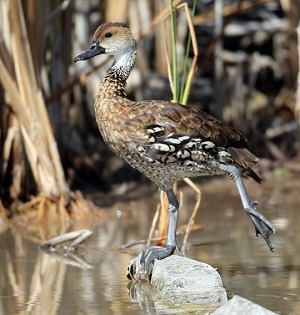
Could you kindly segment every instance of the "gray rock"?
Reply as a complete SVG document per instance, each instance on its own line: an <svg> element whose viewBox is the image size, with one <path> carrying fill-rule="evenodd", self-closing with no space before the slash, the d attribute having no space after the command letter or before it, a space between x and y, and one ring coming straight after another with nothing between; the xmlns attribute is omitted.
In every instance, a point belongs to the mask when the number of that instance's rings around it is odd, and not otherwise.
<svg viewBox="0 0 300 315"><path fill-rule="evenodd" d="M231 300L224 304L214 312L213 311L212 315L273 315L277 313L275 313L262 307L262 306L256 304L244 298L237 295L235 295Z"/></svg>
<svg viewBox="0 0 300 315"><path fill-rule="evenodd" d="M188 314L186 313L221 315L273 315L274 313L248 300L236 295L229 301L227 301L227 296L219 274L215 269L207 264L183 257L174 255L173 256L160 260L155 261L152 272L151 285L147 282L138 280L145 280L143 267L139 265L140 255L130 262L127 274L128 278L138 282L133 282L130 291L133 300L137 301L145 312L150 314L152 309L159 314Z"/></svg>
<svg viewBox="0 0 300 315"><path fill-rule="evenodd" d="M226 302L227 302L227 296L221 280L220 276L216 270L207 264L183 257L174 255L172 256L155 262L153 270L151 282L153 289L154 298L161 301L172 301L173 303L196 304L213 304L217 307Z"/></svg>

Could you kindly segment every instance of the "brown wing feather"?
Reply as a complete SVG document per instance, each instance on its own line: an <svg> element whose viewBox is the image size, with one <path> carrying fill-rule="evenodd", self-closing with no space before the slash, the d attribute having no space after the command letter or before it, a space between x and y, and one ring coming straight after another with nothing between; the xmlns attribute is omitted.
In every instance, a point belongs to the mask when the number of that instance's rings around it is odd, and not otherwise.
<svg viewBox="0 0 300 315"><path fill-rule="evenodd" d="M247 146L246 140L239 131L224 124L212 116L204 112L196 110L190 107L170 102L162 101L145 101L136 103L135 106L131 109L132 117L125 122L127 129L130 133L130 137L137 138L137 134L142 142L145 138L146 134L143 134L146 126L155 124L163 126L166 130L166 133L174 133L174 135L182 136L186 135L194 137L203 137L213 142L217 146L226 148L231 147L242 148ZM141 120L143 124L135 124L135 119Z"/></svg>
<svg viewBox="0 0 300 315"><path fill-rule="evenodd" d="M260 179L249 166L258 162L258 158L247 149L247 141L239 131L227 125L210 115L204 112L196 110L190 107L170 102L162 101L144 101L135 103L131 110L131 118L125 121L125 132L130 139L147 146L152 145L147 143L149 135L146 131L147 126L156 125L161 126L165 128L165 136L172 134L176 137L177 136L203 137L212 142L217 146L227 148L235 162L243 168L245 175L249 175L259 183Z"/></svg>

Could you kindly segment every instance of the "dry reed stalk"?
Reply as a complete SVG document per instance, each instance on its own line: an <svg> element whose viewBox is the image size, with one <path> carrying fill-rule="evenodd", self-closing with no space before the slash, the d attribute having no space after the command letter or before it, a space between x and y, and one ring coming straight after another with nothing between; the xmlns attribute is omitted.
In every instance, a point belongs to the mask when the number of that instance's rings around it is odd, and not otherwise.
<svg viewBox="0 0 300 315"><path fill-rule="evenodd" d="M2 74L0 79L9 98L9 104L19 121L27 155L35 181L37 184L38 192L43 192L57 196L67 193L68 189L64 176L52 130L47 113L45 104L42 98L42 94L37 81L33 63L33 56L31 52L23 10L20 0L11 0L8 4L9 13L8 18L8 24L10 29L11 39L11 61L14 65L15 72L13 78L8 71L4 62L0 59L0 70Z"/></svg>
<svg viewBox="0 0 300 315"><path fill-rule="evenodd" d="M1 201L0 199L0 235L5 233L6 231L9 227L8 220L6 214L7 211L6 210Z"/></svg>
<svg viewBox="0 0 300 315"><path fill-rule="evenodd" d="M3 34L0 44L0 82L3 88L5 103L12 109L7 115L10 119L5 133L6 137L4 141L4 161L2 174L7 174L8 161L12 161L12 183L10 189L10 197L17 201L24 193L24 183L32 176L36 186L37 197L34 202L23 203L15 202L17 210L24 214L24 210L35 213L35 220L29 216L32 221L40 221L45 219L45 213L53 211L59 213L62 224L61 232L65 232L69 225L69 214L83 210L83 218L87 209L97 209L94 205L88 202L79 194L70 193L69 188L66 182L57 147L41 88L40 73L42 47L38 47L38 58L36 58L36 51L31 50L29 35L30 26L36 25L38 18L34 19L38 4L27 7L28 19L31 23L26 23L24 10L21 0L3 0L0 4L0 12L2 19L0 26ZM45 35L39 29L37 37L41 39ZM72 207L79 211L69 211L68 209L74 210ZM25 155L28 163L25 162Z"/></svg>
<svg viewBox="0 0 300 315"><path fill-rule="evenodd" d="M105 20L108 21L125 21L127 16L128 5L128 0L121 0L123 1L117 0L110 0L105 2Z"/></svg>
<svg viewBox="0 0 300 315"><path fill-rule="evenodd" d="M286 20L288 24L287 23L286 35L288 39L288 65L287 72L285 76L285 84L294 92L295 86L295 82L297 82L298 73L299 69L299 56L297 52L298 49L297 28L299 24L300 16L300 5L299 1L295 1L291 0L290 1L282 0L280 2L284 11Z"/></svg>
<svg viewBox="0 0 300 315"><path fill-rule="evenodd" d="M141 36L145 35L153 31L153 27L155 27L158 25L165 19L166 15L170 13L170 9L169 2L166 1L160 11L158 10L154 13L158 13L157 14L152 21L150 25L150 27L143 29L142 33L139 35ZM179 5L183 0L174 0L174 5L175 7ZM139 40L139 36L135 39ZM156 4L156 2L153 3ZM160 0L159 2L161 2Z"/></svg>
<svg viewBox="0 0 300 315"><path fill-rule="evenodd" d="M160 194L160 214L158 220L158 237L162 238L163 237L166 235L167 235L168 227L168 220L169 216L168 207L168 200L167 196L165 192L161 191ZM159 245L163 245L165 244L165 240L164 240L157 244ZM176 187L174 184L174 191L176 195Z"/></svg>
<svg viewBox="0 0 300 315"><path fill-rule="evenodd" d="M201 200L201 191L189 178L185 178L184 180L196 193L197 199L193 210L188 222L185 233L184 232L184 237L181 250L184 255L186 247L188 237L189 237L191 231L195 221L196 216L200 208Z"/></svg>
<svg viewBox="0 0 300 315"><path fill-rule="evenodd" d="M161 23L157 25L156 26L154 30L155 52L155 66L154 68L157 73L164 74L166 73L168 68L168 64L166 58L162 58L165 54L166 45L169 46L171 45L171 39L169 35L171 32L170 21L168 21L163 24ZM165 8L168 3L168 0L163 0L165 1L157 1L156 0L154 10L155 8L155 15L159 15L160 12Z"/></svg>

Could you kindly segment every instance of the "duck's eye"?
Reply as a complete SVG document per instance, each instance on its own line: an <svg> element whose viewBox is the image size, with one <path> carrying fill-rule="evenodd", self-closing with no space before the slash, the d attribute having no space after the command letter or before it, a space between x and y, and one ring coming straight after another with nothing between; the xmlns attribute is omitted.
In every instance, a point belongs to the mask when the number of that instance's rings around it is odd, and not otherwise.
<svg viewBox="0 0 300 315"><path fill-rule="evenodd" d="M109 32L105 34L105 37L109 38L112 37L112 33Z"/></svg>

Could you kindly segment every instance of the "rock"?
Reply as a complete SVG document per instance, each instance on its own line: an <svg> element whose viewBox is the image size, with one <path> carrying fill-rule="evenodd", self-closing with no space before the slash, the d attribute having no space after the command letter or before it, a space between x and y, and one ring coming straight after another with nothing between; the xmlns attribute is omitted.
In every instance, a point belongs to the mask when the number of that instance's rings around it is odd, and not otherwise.
<svg viewBox="0 0 300 315"><path fill-rule="evenodd" d="M212 315L270 315L277 314L260 306L244 298L237 295L235 295L231 300L224 304L214 312L213 311Z"/></svg>
<svg viewBox="0 0 300 315"><path fill-rule="evenodd" d="M197 305L201 304L210 305L212 304L216 306L214 309L227 301L227 296L221 280L220 276L216 270L207 264L183 257L174 255L172 256L155 262L152 275L151 282L153 289L154 299L162 301L171 301L176 304L180 303L185 303Z"/></svg>
<svg viewBox="0 0 300 315"><path fill-rule="evenodd" d="M151 283L140 280L145 280L143 267L139 265L140 255L131 261L128 267L127 277L136 282L132 282L129 290L131 298L138 303L145 312L150 314L150 310L154 310L159 313L167 314L190 313L220 315L270 315L276 314L246 299L236 295L229 301L227 301L227 296L219 274L215 269L207 264L180 256L175 255L161 260L156 260L152 272Z"/></svg>

